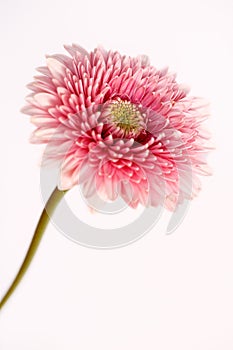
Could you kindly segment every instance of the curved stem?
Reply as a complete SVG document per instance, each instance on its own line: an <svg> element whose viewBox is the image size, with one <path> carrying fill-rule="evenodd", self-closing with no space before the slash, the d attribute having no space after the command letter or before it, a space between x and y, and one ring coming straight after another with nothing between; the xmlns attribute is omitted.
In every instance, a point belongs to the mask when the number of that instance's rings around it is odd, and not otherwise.
<svg viewBox="0 0 233 350"><path fill-rule="evenodd" d="M44 209L41 215L33 236L32 240L24 260L15 278L3 298L0 302L0 311L13 293L25 274L31 264L32 260L35 255L40 243L46 228L55 209L57 205L63 197L66 191L60 191L56 187L46 204Z"/></svg>

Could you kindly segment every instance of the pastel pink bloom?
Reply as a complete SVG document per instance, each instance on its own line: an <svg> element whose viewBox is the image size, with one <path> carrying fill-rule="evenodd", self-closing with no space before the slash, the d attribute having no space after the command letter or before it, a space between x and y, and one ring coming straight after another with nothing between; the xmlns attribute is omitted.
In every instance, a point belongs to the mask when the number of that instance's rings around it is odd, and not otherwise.
<svg viewBox="0 0 233 350"><path fill-rule="evenodd" d="M182 203L184 199L191 199L197 195L200 189L199 175L210 175L204 156L209 149L208 143L209 135L201 125L208 116L207 105L199 98L188 96L188 89L176 83L176 76L166 69L159 70L150 65L147 56L139 56L135 58L124 56L117 52L107 51L100 47L89 53L78 45L64 46L70 55L53 55L47 57L47 67L37 68L40 73L28 87L33 91L27 98L27 104L22 111L31 116L31 122L37 127L32 136L32 142L48 144L46 155L47 159L61 162L61 172L60 189L69 189L78 184L82 184L85 196L89 197L94 196L96 192L108 200L115 200L119 194L131 207L136 207L140 203L146 206L155 206L162 205L173 211L178 203Z"/></svg>

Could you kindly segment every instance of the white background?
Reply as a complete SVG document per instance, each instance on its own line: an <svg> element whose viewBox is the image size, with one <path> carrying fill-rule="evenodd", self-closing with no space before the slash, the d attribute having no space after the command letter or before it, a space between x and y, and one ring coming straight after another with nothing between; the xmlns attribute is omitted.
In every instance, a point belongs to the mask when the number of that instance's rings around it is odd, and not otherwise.
<svg viewBox="0 0 233 350"><path fill-rule="evenodd" d="M0 21L1 51L0 60L1 166L0 297L4 292L15 274L24 256L43 205L40 195L39 170L38 164L42 148L28 144L28 138L33 129L28 118L19 112L27 92L25 85L32 80L36 67L44 64L44 54L63 52L62 44L76 42L91 51L97 44L131 55L142 53L149 54L152 64L160 68L169 65L172 71L178 71L178 81L192 86L192 94L205 97L211 102L212 114L209 126L213 133L216 150L209 159L214 172L213 178L204 179L202 193L193 203L182 225L170 237L164 234L165 225L153 230L142 239L132 245L117 250L103 251L85 248L71 242L59 233L50 225L29 272L13 297L0 314L0 350L80 349L123 350L133 349L162 350L233 350L233 256L232 201L233 193L232 178L233 146L232 142L233 118L232 112L233 4L231 0L161 1L131 1L119 0L112 2L105 0L92 1L2 0L0 7ZM82 207L78 197L76 205Z"/></svg>

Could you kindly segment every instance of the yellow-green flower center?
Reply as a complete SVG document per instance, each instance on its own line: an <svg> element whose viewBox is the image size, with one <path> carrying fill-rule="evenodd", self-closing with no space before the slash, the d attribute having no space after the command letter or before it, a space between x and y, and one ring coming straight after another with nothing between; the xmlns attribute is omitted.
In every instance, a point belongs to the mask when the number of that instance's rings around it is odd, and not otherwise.
<svg viewBox="0 0 233 350"><path fill-rule="evenodd" d="M130 102L131 101L126 101L119 99L112 102L110 106L110 116L111 122L123 132L125 136L130 135L135 135L139 133L142 129L143 127L143 118L141 113L138 107Z"/></svg>

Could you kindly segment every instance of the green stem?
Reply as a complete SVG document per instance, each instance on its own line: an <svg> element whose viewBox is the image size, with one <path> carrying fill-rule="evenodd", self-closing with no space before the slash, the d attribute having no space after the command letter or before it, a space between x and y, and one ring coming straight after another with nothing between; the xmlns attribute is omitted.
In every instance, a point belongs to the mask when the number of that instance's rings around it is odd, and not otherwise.
<svg viewBox="0 0 233 350"><path fill-rule="evenodd" d="M58 204L63 197L66 191L61 191L56 188L51 195L45 206L38 223L33 237L30 245L24 260L15 278L3 298L0 302L0 311L13 293L25 274L31 264L32 260L35 255L40 243L46 228L55 209Z"/></svg>

